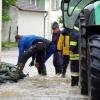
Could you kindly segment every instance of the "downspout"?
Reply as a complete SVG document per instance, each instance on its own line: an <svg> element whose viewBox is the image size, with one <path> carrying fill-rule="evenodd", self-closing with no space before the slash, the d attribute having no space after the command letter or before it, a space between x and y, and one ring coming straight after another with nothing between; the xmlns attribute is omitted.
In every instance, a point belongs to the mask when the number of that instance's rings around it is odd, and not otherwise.
<svg viewBox="0 0 100 100"><path fill-rule="evenodd" d="M44 17L44 37L45 39L46 30L45 32L46 24L46 17L48 16L48 12L44 13L46 14Z"/></svg>
<svg viewBox="0 0 100 100"><path fill-rule="evenodd" d="M9 48L11 35L11 29L12 27L10 25L9 31L8 42L8 50Z"/></svg>

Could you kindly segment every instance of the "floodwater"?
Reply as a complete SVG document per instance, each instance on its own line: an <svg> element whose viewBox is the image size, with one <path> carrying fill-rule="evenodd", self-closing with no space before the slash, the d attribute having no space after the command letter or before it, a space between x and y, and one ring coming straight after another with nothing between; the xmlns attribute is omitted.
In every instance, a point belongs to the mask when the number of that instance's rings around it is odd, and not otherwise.
<svg viewBox="0 0 100 100"><path fill-rule="evenodd" d="M32 59L29 59L23 71L25 73L30 75L24 79L19 81L16 83L8 83L0 85L0 100L87 100L87 99L86 95L85 97L81 95L80 96L80 91L79 87L73 87L73 89L70 85L70 73L69 68L67 72L66 78L61 78L61 76L59 76L55 75L55 72L54 67L52 63L52 56L48 61L47 60L46 67L48 75L44 77L43 76L39 76L35 67L30 67L28 66L31 60ZM17 49L11 49L2 52L2 61L10 63L15 64L17 63L18 51Z"/></svg>

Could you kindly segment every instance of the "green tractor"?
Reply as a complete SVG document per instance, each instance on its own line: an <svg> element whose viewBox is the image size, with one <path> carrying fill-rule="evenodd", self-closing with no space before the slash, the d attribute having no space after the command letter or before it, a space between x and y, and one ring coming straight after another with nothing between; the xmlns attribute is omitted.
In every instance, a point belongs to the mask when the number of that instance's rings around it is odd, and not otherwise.
<svg viewBox="0 0 100 100"><path fill-rule="evenodd" d="M78 17L79 21L79 39L80 61L80 82L81 94L85 95L89 95L89 100L100 100L100 0L62 0L61 7L62 11L63 23L64 27L68 28L72 30L73 30L75 23Z"/></svg>

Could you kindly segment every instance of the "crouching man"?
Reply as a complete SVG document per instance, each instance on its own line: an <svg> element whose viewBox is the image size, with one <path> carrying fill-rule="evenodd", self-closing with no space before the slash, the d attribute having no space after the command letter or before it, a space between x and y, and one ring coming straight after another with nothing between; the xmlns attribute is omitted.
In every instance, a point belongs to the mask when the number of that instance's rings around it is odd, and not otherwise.
<svg viewBox="0 0 100 100"><path fill-rule="evenodd" d="M9 73L9 76L13 78L13 80L18 80L22 72L25 65L25 64L30 57L32 57L32 61L31 64L34 64L34 60L36 64L35 64L38 70L38 73L42 75L46 75L47 74L46 71L45 63L48 59L55 51L55 45L50 41L41 37L35 36L36 35L24 36L20 36L18 35L15 37L18 42L19 51L19 55L17 68L15 73Z"/></svg>

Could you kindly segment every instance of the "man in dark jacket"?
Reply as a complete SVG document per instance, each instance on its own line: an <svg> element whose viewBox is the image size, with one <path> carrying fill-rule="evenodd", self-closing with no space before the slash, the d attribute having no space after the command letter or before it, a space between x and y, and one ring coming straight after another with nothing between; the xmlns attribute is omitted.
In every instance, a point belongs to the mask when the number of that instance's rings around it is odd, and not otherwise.
<svg viewBox="0 0 100 100"><path fill-rule="evenodd" d="M52 42L55 44L56 48L56 49L53 56L53 62L55 69L55 73L57 74L61 74L62 70L62 65L63 63L61 54L60 56L57 49L57 46L59 38L61 32L59 28L59 24L57 22L53 22L52 25L52 32L53 30L52 38Z"/></svg>

